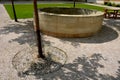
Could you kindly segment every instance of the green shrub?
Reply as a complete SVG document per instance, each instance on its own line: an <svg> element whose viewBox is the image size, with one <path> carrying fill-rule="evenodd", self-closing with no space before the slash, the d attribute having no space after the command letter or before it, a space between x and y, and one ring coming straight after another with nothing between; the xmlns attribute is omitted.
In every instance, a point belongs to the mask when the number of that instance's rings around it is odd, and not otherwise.
<svg viewBox="0 0 120 80"><path fill-rule="evenodd" d="M104 2L104 5L107 5L108 3L109 2Z"/></svg>
<svg viewBox="0 0 120 80"><path fill-rule="evenodd" d="M114 3L112 3L112 6L116 7L116 4Z"/></svg>
<svg viewBox="0 0 120 80"><path fill-rule="evenodd" d="M107 3L108 6L112 6L112 3L110 2Z"/></svg>
<svg viewBox="0 0 120 80"><path fill-rule="evenodd" d="M116 7L120 7L120 4L117 4Z"/></svg>
<svg viewBox="0 0 120 80"><path fill-rule="evenodd" d="M120 7L120 4L116 4L113 2L114 3L108 2L104 2L104 5L117 7Z"/></svg>

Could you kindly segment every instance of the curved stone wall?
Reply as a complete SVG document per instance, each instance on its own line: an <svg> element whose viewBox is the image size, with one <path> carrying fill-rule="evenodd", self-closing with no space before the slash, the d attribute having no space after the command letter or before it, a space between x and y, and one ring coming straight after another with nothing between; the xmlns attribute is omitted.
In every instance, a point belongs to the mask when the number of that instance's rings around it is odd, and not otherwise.
<svg viewBox="0 0 120 80"><path fill-rule="evenodd" d="M103 14L105 13L101 12L92 10L76 8L75 9L71 8L42 8L44 9L40 9L39 11L40 27L42 32L48 35L59 37L86 37L91 36L98 32L101 29L103 20Z"/></svg>

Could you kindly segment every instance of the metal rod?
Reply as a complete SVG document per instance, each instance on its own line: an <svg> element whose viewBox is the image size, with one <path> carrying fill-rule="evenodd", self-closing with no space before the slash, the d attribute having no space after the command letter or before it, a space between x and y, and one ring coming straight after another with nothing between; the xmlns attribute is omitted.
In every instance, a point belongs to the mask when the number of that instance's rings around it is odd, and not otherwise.
<svg viewBox="0 0 120 80"><path fill-rule="evenodd" d="M34 28L37 36L37 40L38 52L38 54L39 52L38 57L43 58L45 58L43 54L41 40L40 29L39 24L38 11L37 6L37 2L38 1L34 0L33 4L34 6L34 17L35 23Z"/></svg>
<svg viewBox="0 0 120 80"><path fill-rule="evenodd" d="M11 0L13 10L14 18L15 22L18 22L17 19L16 13L14 5L14 0Z"/></svg>
<svg viewBox="0 0 120 80"><path fill-rule="evenodd" d="M76 0L74 0L74 4L73 6L75 9Z"/></svg>

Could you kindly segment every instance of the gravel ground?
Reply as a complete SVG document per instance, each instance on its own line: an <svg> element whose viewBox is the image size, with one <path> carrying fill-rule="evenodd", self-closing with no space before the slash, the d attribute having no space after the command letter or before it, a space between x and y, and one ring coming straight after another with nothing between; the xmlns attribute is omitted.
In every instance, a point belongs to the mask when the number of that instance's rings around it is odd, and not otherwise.
<svg viewBox="0 0 120 80"><path fill-rule="evenodd" d="M1 17L0 22L0 68L0 80L120 80L120 32L120 20L108 19L104 19L103 26L102 30L97 34L92 37L84 38L58 38L49 36L42 34L42 38L43 44L45 44L57 47L67 53L68 58L66 64L59 70L55 72L43 75L36 75L20 76L12 64L13 57L20 51L26 48L30 48L31 46L36 44L35 35L34 36L33 25L33 20L31 19L20 19L18 23L17 23L5 16L8 19L6 20L5 21L3 16L0 16Z"/></svg>

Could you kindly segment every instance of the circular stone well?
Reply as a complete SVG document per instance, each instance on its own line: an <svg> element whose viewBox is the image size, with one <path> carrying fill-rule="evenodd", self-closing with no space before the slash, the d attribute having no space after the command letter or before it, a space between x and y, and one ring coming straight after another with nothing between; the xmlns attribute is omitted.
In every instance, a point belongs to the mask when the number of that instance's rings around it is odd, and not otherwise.
<svg viewBox="0 0 120 80"><path fill-rule="evenodd" d="M99 11L92 10L80 8L64 8L52 7L50 8L45 8L39 9L39 12L40 26L42 32L48 35L59 37L86 37L91 36L98 32L101 28L102 27L103 17L104 13Z"/></svg>

